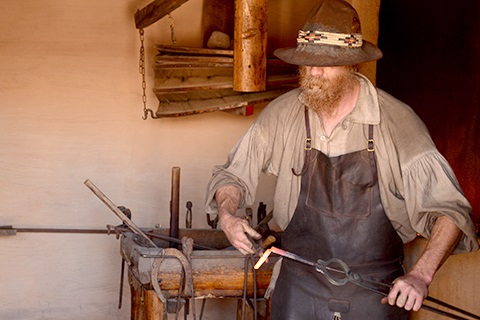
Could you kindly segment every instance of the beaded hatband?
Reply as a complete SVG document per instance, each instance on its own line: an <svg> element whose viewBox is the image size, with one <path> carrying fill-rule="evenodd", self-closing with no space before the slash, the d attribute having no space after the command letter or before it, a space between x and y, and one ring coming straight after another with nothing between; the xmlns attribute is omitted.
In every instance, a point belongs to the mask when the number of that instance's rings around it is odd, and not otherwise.
<svg viewBox="0 0 480 320"><path fill-rule="evenodd" d="M306 31L300 30L298 34L297 44L311 43L318 44L322 44L333 45L358 48L356 47L362 47L363 40L362 39L362 35L357 33L356 34L352 34L334 33L318 31Z"/></svg>

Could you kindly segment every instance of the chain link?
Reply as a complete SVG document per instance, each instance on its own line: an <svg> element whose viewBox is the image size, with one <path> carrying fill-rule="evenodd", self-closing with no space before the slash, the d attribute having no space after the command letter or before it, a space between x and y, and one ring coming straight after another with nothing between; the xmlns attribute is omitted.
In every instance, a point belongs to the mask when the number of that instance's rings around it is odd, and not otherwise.
<svg viewBox="0 0 480 320"><path fill-rule="evenodd" d="M152 118L158 118L154 114L152 110L147 108L147 104L146 85L145 51L144 40L145 40L144 33L144 29L140 27L139 32L141 45L140 46L139 70L142 77L142 93L143 111L144 115L142 117L145 121L148 117L149 112ZM171 39L174 46L176 43L175 30L175 26L173 17L169 13L168 16L170 21Z"/></svg>
<svg viewBox="0 0 480 320"><path fill-rule="evenodd" d="M148 115L148 110L146 106L147 102L146 89L146 76L145 61L145 57L144 36L144 30L142 27L139 31L141 44L140 49L139 68L139 72L142 76L142 91L143 111L144 115L143 116L143 120L146 120Z"/></svg>
<svg viewBox="0 0 480 320"><path fill-rule="evenodd" d="M144 114L142 118L145 120L148 118L149 113L152 119L157 119L158 117L154 114L153 110L147 108L146 81L145 55L144 38L144 31L142 27L139 31L141 44L140 49L139 68L139 72L142 76L142 92L143 112Z"/></svg>
<svg viewBox="0 0 480 320"><path fill-rule="evenodd" d="M176 45L175 28L175 21L170 13L168 15L170 21L171 39L173 45Z"/></svg>

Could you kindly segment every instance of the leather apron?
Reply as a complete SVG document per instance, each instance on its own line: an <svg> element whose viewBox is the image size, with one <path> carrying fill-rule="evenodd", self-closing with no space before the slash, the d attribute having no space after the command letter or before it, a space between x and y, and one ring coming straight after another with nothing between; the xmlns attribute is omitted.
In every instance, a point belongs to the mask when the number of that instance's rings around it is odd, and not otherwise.
<svg viewBox="0 0 480 320"><path fill-rule="evenodd" d="M312 149L306 152L305 162L301 180L301 190L296 210L282 237L282 248L313 261L335 258L342 259L354 272L368 275L378 280L390 282L404 273L402 265L403 257L403 243L386 216L380 199L373 141L373 126L369 125L369 139L366 143L367 149L330 158L318 150ZM343 286L335 286L328 282L326 278L312 267L284 258L272 298L271 320L341 319L357 320L408 319L408 311L380 303L382 296L348 282ZM308 112L306 112L307 142L310 138Z"/></svg>

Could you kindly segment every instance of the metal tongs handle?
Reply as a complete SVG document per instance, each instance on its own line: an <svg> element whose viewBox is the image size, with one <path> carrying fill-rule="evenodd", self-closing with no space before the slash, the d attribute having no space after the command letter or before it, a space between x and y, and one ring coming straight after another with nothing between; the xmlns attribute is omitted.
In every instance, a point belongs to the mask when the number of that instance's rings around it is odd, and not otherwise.
<svg viewBox="0 0 480 320"><path fill-rule="evenodd" d="M275 247L271 247L264 252L255 265L254 268L259 269L267 259L271 253L275 253L279 255L307 265L315 267L316 271L320 272L326 277L328 281L334 285L339 286L345 285L347 282L351 282L366 289L377 293L384 296L388 296L388 292L383 291L379 288L382 287L389 290L393 285L392 283L387 283L376 280L369 276L351 272L351 271L347 264L342 260L335 258L325 261L319 259L316 263L293 253ZM474 314L434 298L427 296L425 300L439 305L475 319L480 319L480 316ZM423 309L454 319L463 320L470 320L468 319L440 309L422 304ZM343 274L343 278L336 277L332 275L332 272Z"/></svg>

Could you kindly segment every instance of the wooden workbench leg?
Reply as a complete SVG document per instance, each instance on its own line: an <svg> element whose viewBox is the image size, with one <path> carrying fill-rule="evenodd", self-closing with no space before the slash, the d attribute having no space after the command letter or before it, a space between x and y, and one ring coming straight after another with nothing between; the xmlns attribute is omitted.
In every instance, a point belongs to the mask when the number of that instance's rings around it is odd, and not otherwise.
<svg viewBox="0 0 480 320"><path fill-rule="evenodd" d="M161 302L154 290L144 290L145 296L145 310L146 320L167 320L165 309L166 306Z"/></svg>
<svg viewBox="0 0 480 320"><path fill-rule="evenodd" d="M142 289L140 283L138 283L134 277L132 277L130 272L128 272L128 280L130 285L131 301L131 305L130 306L131 310L130 315L131 313L131 320L142 320L144 319L143 314L143 310L144 308L142 299L141 295L142 293Z"/></svg>
<svg viewBox="0 0 480 320"><path fill-rule="evenodd" d="M131 295L131 320L166 320L165 307L158 297L154 290L147 290L129 273L129 279Z"/></svg>

